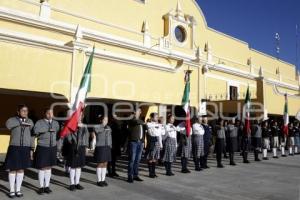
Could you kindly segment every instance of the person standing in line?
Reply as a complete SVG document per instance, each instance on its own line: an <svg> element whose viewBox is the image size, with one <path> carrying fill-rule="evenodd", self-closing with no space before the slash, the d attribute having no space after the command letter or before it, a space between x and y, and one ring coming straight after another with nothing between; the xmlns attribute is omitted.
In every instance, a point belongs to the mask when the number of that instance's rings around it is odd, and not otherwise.
<svg viewBox="0 0 300 200"><path fill-rule="evenodd" d="M191 126L189 134L187 134L185 121L184 121L179 124L178 124L177 128L179 133L179 142L178 149L177 153L180 155L181 159L181 164L182 168L181 172L184 173L191 173L191 172L188 168L188 161L191 156L192 148L192 143L191 139L192 135L192 128Z"/></svg>
<svg viewBox="0 0 300 200"><path fill-rule="evenodd" d="M262 161L259 158L259 154L262 144L261 146L262 142L262 131L261 126L258 121L259 120L254 120L254 122L251 128L253 129L251 130L252 136L252 144L254 151L254 155L255 161Z"/></svg>
<svg viewBox="0 0 300 200"><path fill-rule="evenodd" d="M263 150L263 160L267 160L269 159L268 156L268 149L270 149L270 139L269 139L271 135L271 133L272 133L267 120L266 120L262 122L262 134Z"/></svg>
<svg viewBox="0 0 300 200"><path fill-rule="evenodd" d="M298 155L299 154L300 142L300 130L299 121L296 120L294 123L295 140L295 155Z"/></svg>
<svg viewBox="0 0 300 200"><path fill-rule="evenodd" d="M63 148L64 154L66 161L66 168L68 168L70 181L70 185L69 187L70 191L81 190L85 189L84 188L84 187L80 185L81 169L85 166L86 162L86 155L87 149L89 142L89 135L90 135L86 125L82 124L82 122L79 122L78 127L76 131L68 134L65 138L64 146ZM80 117L83 118L83 115Z"/></svg>
<svg viewBox="0 0 300 200"><path fill-rule="evenodd" d="M228 135L229 135L228 138L227 142L229 154L230 161L230 165L235 166L236 164L234 160L234 153L237 151L238 147L238 129L235 125L235 118L232 118L232 119L229 123L227 127Z"/></svg>
<svg viewBox="0 0 300 200"><path fill-rule="evenodd" d="M101 187L109 186L108 185L106 181L105 182L107 167L107 163L111 161L111 157L112 139L112 132L111 128L107 125L108 123L108 117L105 115L101 115L100 114L99 119L100 124L95 126L93 130L93 135L95 136L96 140L96 147L94 153L94 160L97 165L96 171L97 177L97 185Z"/></svg>
<svg viewBox="0 0 300 200"><path fill-rule="evenodd" d="M208 157L210 150L210 149L212 142L212 127L208 124L208 120L206 116L203 116L202 121L202 125L204 129L204 134L203 138L204 142L204 153L203 157L200 158L200 162L201 168L205 169L209 168L207 164Z"/></svg>
<svg viewBox="0 0 300 200"><path fill-rule="evenodd" d="M173 172L172 171L172 163L176 161L177 145L177 129L174 125L175 118L172 114L168 115L167 120L166 129L165 127L166 132L164 146L164 151L162 159L165 165L166 171L166 175L169 176L174 176Z"/></svg>
<svg viewBox="0 0 300 200"><path fill-rule="evenodd" d="M34 125L33 121L28 118L28 107L23 104L18 106L17 111L17 116L9 118L6 122L6 126L10 133L10 141L5 160L5 168L8 172L8 178L10 187L10 191L8 195L9 198L21 197L24 195L21 191L21 187L23 180L24 174L24 170L31 167L31 161L33 160L34 140L34 136L32 132Z"/></svg>
<svg viewBox="0 0 300 200"><path fill-rule="evenodd" d="M218 122L215 127L214 132L216 139L215 148L216 152L217 166L219 168L224 168L224 165L222 163L222 154L224 149L225 143L225 132L224 123L223 119L220 118L218 121Z"/></svg>
<svg viewBox="0 0 300 200"><path fill-rule="evenodd" d="M162 136L164 133L165 135L164 130L160 124L158 124L158 114L156 113L151 113L150 116L150 122L147 123L147 127L149 138L148 146L148 150L147 161L148 159L149 177L152 178L156 178L157 176L155 171L157 162L160 158L160 152L163 146L162 145Z"/></svg>
<svg viewBox="0 0 300 200"><path fill-rule="evenodd" d="M278 147L279 149L279 140L280 128L278 126L277 121L274 120L272 123L271 132L272 130L272 142L273 154L273 158L278 159L277 152Z"/></svg>
<svg viewBox="0 0 300 200"><path fill-rule="evenodd" d="M40 186L39 191L38 189L38 194L42 195L44 193L50 194L53 191L49 188L51 176L51 168L57 164L57 143L56 141L57 135L60 129L59 123L53 119L53 109L47 108L44 112L44 118L37 121L34 127L34 133L37 138L37 147L35 153L34 163L35 167L39 170L38 175Z"/></svg>
<svg viewBox="0 0 300 200"><path fill-rule="evenodd" d="M192 137L192 147L193 157L195 165L195 171L201 171L200 158L204 156L204 142L203 137L205 132L204 128L201 123L201 121L202 121L200 116L198 116L195 122L192 127L193 132Z"/></svg>
<svg viewBox="0 0 300 200"><path fill-rule="evenodd" d="M224 146L223 155L224 153L224 159L228 159L228 154L227 156L228 148L229 146L227 144L230 139L229 133L227 128L228 126L228 121L226 120L224 120L225 135Z"/></svg>
<svg viewBox="0 0 300 200"><path fill-rule="evenodd" d="M251 130L247 130L245 126L243 126L242 144L242 149L243 163L248 164L251 162L248 159L248 153L251 149Z"/></svg>
<svg viewBox="0 0 300 200"><path fill-rule="evenodd" d="M144 122L140 118L141 112L141 108L137 108L133 114L133 119L131 119L128 123L128 152L129 154L128 159L129 157L128 166L128 180L126 180L130 183L132 183L135 181L143 181L139 176L139 164L141 159L143 148L144 148L145 136L146 127Z"/></svg>
<svg viewBox="0 0 300 200"><path fill-rule="evenodd" d="M295 140L295 130L293 124L294 123L289 123L288 129L289 128L288 140L289 154L290 156L294 156Z"/></svg>
<svg viewBox="0 0 300 200"><path fill-rule="evenodd" d="M286 149L288 142L289 133L287 133L289 132L285 133L283 125L282 125L278 127L281 127L280 131L279 129L280 135L280 139L281 155L283 157L287 157L286 153Z"/></svg>

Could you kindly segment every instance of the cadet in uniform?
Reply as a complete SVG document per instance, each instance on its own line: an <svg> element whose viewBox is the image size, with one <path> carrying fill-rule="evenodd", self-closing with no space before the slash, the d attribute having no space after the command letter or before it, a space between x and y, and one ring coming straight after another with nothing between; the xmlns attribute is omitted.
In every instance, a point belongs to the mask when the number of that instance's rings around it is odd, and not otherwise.
<svg viewBox="0 0 300 200"><path fill-rule="evenodd" d="M258 121L259 120L254 120L254 124L253 124L251 132L252 134L252 144L254 151L254 155L255 161L262 161L259 158L259 153L261 148L262 140L262 131L261 126Z"/></svg>
<svg viewBox="0 0 300 200"><path fill-rule="evenodd" d="M101 187L108 186L107 182L105 181L107 168L107 163L111 161L112 136L111 133L112 132L111 128L107 125L108 121L108 117L104 115L99 117L100 119L100 124L95 126L93 132L94 137L95 135L96 141L96 147L94 153L94 160L97 165L96 173L97 175L97 185Z"/></svg>
<svg viewBox="0 0 300 200"><path fill-rule="evenodd" d="M166 174L167 176L171 176L175 175L172 173L172 163L176 161L177 143L177 129L174 125L174 119L175 119L173 115L168 115L167 120L167 124L165 130L166 130L164 146L164 152L162 160L163 160L165 165L166 170Z"/></svg>
<svg viewBox="0 0 300 200"><path fill-rule="evenodd" d="M10 133L10 141L5 160L5 168L8 172L8 178L10 186L10 193L7 195L11 198L18 197L22 197L23 195L21 192L21 187L24 175L24 169L31 167L31 160L33 159L34 141L34 137L32 131L34 125L32 120L28 118L28 107L25 105L19 105L17 111L17 116L9 118L6 122L6 126Z"/></svg>
<svg viewBox="0 0 300 200"><path fill-rule="evenodd" d="M271 130L269 126L268 125L268 121L263 121L262 124L262 134L263 150L263 160L267 160L269 159L267 155L268 153L268 149L270 149L270 144Z"/></svg>
<svg viewBox="0 0 300 200"><path fill-rule="evenodd" d="M300 132L299 121L295 121L294 124L295 140L295 155L298 155L299 154L300 142Z"/></svg>
<svg viewBox="0 0 300 200"><path fill-rule="evenodd" d="M235 119L233 118L229 123L227 127L228 135L227 145L228 147L230 161L230 165L236 166L235 165L237 164L234 161L234 153L237 151L238 147L238 129L235 125Z"/></svg>
<svg viewBox="0 0 300 200"><path fill-rule="evenodd" d="M199 116L196 120L192 127L193 132L192 137L192 147L193 157L195 165L195 170L197 171L201 171L200 158L204 156L204 145L203 136L205 132L205 131L201 123L201 117Z"/></svg>
<svg viewBox="0 0 300 200"><path fill-rule="evenodd" d="M216 139L215 148L216 152L217 166L218 168L222 168L224 167L222 163L222 154L224 149L225 143L225 134L224 121L221 119L219 119L217 125L216 124L214 132Z"/></svg>
<svg viewBox="0 0 300 200"><path fill-rule="evenodd" d="M38 176L40 186L38 194L48 193L48 194L52 192L49 187L51 176L51 168L56 165L57 157L57 144L56 140L57 138L57 134L60 129L59 123L53 119L53 110L47 107L44 114L45 115L44 119L37 121L34 127L34 133L37 138L37 147L35 153L35 158L34 160L35 168L39 169Z"/></svg>
<svg viewBox="0 0 300 200"><path fill-rule="evenodd" d="M202 121L202 125L204 129L205 132L204 133L203 140L204 138L204 156L201 158L200 159L201 168L205 169L209 168L207 164L207 161L210 150L210 147L212 143L211 141L212 139L212 130L211 126L208 125L208 121L206 116L203 116Z"/></svg>
<svg viewBox="0 0 300 200"><path fill-rule="evenodd" d="M272 142L273 154L273 158L277 158L276 159L278 158L277 153L277 148L279 148L279 140L280 128L278 126L276 121L273 121L271 129L272 133Z"/></svg>
<svg viewBox="0 0 300 200"><path fill-rule="evenodd" d="M289 131L288 139L289 155L292 156L294 155L295 139L295 130L293 126L293 123L289 123L289 129L288 133Z"/></svg>

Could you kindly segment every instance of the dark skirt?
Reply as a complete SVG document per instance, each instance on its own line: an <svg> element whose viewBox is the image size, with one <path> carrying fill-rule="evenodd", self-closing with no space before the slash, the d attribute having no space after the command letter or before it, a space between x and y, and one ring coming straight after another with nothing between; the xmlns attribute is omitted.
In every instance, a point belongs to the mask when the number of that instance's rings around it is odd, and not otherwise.
<svg viewBox="0 0 300 200"><path fill-rule="evenodd" d="M228 143L226 145L228 146L228 150L230 153L235 152L237 152L238 148L238 138L236 137L232 137L228 139Z"/></svg>
<svg viewBox="0 0 300 200"><path fill-rule="evenodd" d="M262 138L257 138L253 137L252 140L252 144L254 148L261 148L262 146Z"/></svg>
<svg viewBox="0 0 300 200"><path fill-rule="evenodd" d="M108 146L99 146L101 147L96 147L94 153L94 160L96 163L100 163L109 162L111 161L111 148Z"/></svg>
<svg viewBox="0 0 300 200"><path fill-rule="evenodd" d="M66 160L66 166L73 168L81 168L85 166L86 162L86 147L84 146L79 146L78 149L73 148L66 152L65 156Z"/></svg>
<svg viewBox="0 0 300 200"><path fill-rule="evenodd" d="M42 168L55 166L57 163L57 146L51 147L43 147L38 145L35 152L34 163L34 167L38 169L42 169Z"/></svg>
<svg viewBox="0 0 300 200"><path fill-rule="evenodd" d="M30 147L18 146L9 146L8 149L5 160L5 169L11 171L21 170L26 169L31 167L32 163L30 155L30 151L31 149Z"/></svg>
<svg viewBox="0 0 300 200"><path fill-rule="evenodd" d="M225 139L223 139L217 138L216 141L215 147L215 151L218 153L222 153L225 147Z"/></svg>

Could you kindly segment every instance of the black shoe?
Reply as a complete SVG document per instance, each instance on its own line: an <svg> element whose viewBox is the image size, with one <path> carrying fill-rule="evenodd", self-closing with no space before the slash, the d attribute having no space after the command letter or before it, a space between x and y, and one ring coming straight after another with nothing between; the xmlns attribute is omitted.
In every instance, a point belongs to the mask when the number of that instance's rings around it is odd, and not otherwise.
<svg viewBox="0 0 300 200"><path fill-rule="evenodd" d="M280 157L276 156L273 156L274 159L278 159Z"/></svg>
<svg viewBox="0 0 300 200"><path fill-rule="evenodd" d="M109 185L108 184L106 181L104 181L102 182L105 187Z"/></svg>
<svg viewBox="0 0 300 200"><path fill-rule="evenodd" d="M224 168L224 165L223 164L219 164L218 163L217 168Z"/></svg>
<svg viewBox="0 0 300 200"><path fill-rule="evenodd" d="M269 160L269 158L268 157L264 157L263 160Z"/></svg>
<svg viewBox="0 0 300 200"><path fill-rule="evenodd" d="M197 167L196 166L195 171L201 171L203 170L199 167Z"/></svg>
<svg viewBox="0 0 300 200"><path fill-rule="evenodd" d="M282 157L286 157L288 156L284 154L283 156L282 154Z"/></svg>
<svg viewBox="0 0 300 200"><path fill-rule="evenodd" d="M210 167L206 165L202 168L207 169L211 168Z"/></svg>
<svg viewBox="0 0 300 200"><path fill-rule="evenodd" d="M18 198L23 197L23 195L20 191L18 192L16 192L16 197L20 197Z"/></svg>
<svg viewBox="0 0 300 200"><path fill-rule="evenodd" d="M78 184L74 187L78 190L83 190L85 188L79 184Z"/></svg>
<svg viewBox="0 0 300 200"><path fill-rule="evenodd" d="M44 189L45 188L38 188L40 189L36 192L40 195L41 195L45 192Z"/></svg>
<svg viewBox="0 0 300 200"><path fill-rule="evenodd" d="M52 193L52 190L48 187L47 186L44 190L44 192L48 194Z"/></svg>
<svg viewBox="0 0 300 200"><path fill-rule="evenodd" d="M261 160L257 158L258 159L255 159L256 162L260 162Z"/></svg>
<svg viewBox="0 0 300 200"><path fill-rule="evenodd" d="M119 176L115 171L113 174L112 172L112 177L119 177Z"/></svg>
<svg viewBox="0 0 300 200"><path fill-rule="evenodd" d="M244 160L243 163L248 164L251 162L248 160Z"/></svg>
<svg viewBox="0 0 300 200"><path fill-rule="evenodd" d="M101 182L97 182L97 185L100 187L104 187L103 181L99 181Z"/></svg>
<svg viewBox="0 0 300 200"><path fill-rule="evenodd" d="M70 191L75 191L76 190L75 185L70 185L69 188Z"/></svg>
<svg viewBox="0 0 300 200"><path fill-rule="evenodd" d="M133 183L135 181L131 178L128 178L127 181L129 183Z"/></svg>
<svg viewBox="0 0 300 200"><path fill-rule="evenodd" d="M136 181L142 182L144 180L142 179L141 178L137 176L138 177L134 177L133 180Z"/></svg>
<svg viewBox="0 0 300 200"><path fill-rule="evenodd" d="M155 175L151 174L150 173L149 178L155 178Z"/></svg>
<svg viewBox="0 0 300 200"><path fill-rule="evenodd" d="M8 197L12 199L16 197L16 196L15 192L11 192L7 194Z"/></svg>
<svg viewBox="0 0 300 200"><path fill-rule="evenodd" d="M294 156L294 154L289 154L289 156Z"/></svg>
<svg viewBox="0 0 300 200"><path fill-rule="evenodd" d="M235 166L236 166L236 163L235 162L231 162L230 165Z"/></svg>

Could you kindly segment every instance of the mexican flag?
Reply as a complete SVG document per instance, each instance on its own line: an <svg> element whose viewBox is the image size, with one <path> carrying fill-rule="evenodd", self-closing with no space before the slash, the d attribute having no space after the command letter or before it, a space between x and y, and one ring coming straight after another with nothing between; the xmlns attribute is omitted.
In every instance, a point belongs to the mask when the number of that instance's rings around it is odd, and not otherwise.
<svg viewBox="0 0 300 200"><path fill-rule="evenodd" d="M191 125L190 118L190 77L191 71L189 70L188 69L185 73L185 80L184 78L185 83L185 87L183 96L182 101L182 105L184 110L186 114L185 125L187 138L188 137L190 136Z"/></svg>
<svg viewBox="0 0 300 200"><path fill-rule="evenodd" d="M91 71L94 53L94 49L93 47L93 51L90 56L83 75L81 79L80 86L77 92L76 97L74 103L72 107L72 110L70 118L65 123L64 127L60 133L60 137L64 137L71 133L73 133L77 130L78 126L78 124L81 120L81 115L83 111L84 107L84 103L86 98L87 92L91 91L90 90L91 82Z"/></svg>
<svg viewBox="0 0 300 200"><path fill-rule="evenodd" d="M244 124L245 124L244 129L244 133L249 136L251 134L250 121L250 105L251 107L250 99L250 95L249 86L248 86L246 94L245 102L244 111L245 112L244 115L245 119Z"/></svg>
<svg viewBox="0 0 300 200"><path fill-rule="evenodd" d="M287 94L285 94L285 102L284 109L283 119L284 121L283 132L287 137L288 133L288 128L289 120L288 107L288 103Z"/></svg>

